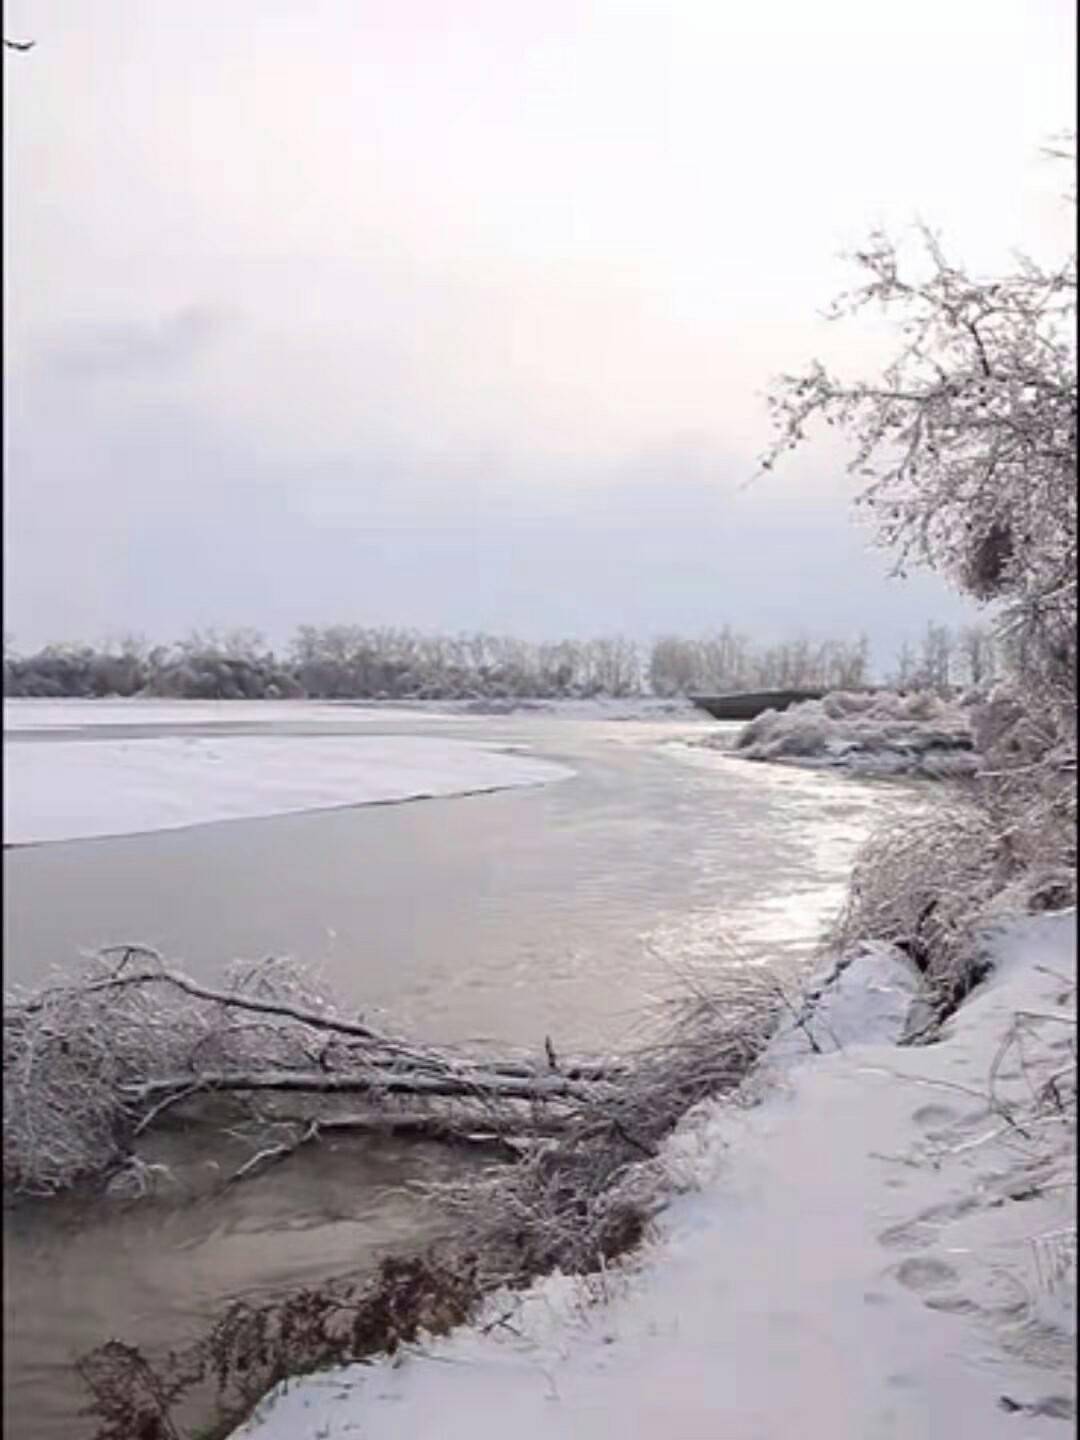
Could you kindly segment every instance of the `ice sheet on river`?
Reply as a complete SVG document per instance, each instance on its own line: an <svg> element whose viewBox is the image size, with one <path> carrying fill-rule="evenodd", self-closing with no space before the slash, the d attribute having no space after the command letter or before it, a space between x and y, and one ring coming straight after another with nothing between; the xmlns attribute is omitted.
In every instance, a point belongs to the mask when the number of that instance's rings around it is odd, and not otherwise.
<svg viewBox="0 0 1080 1440"><path fill-rule="evenodd" d="M383 724L405 720L453 720L461 717L432 707L421 710L402 707L299 700L183 700L136 698L102 699L66 698L44 700L25 698L4 699L3 722L5 732L135 726L176 727L185 725L252 724L352 725L363 723Z"/></svg>
<svg viewBox="0 0 1080 1440"><path fill-rule="evenodd" d="M457 795L547 783L573 775L569 768L523 755L502 753L471 742L406 736L255 736L201 737L155 736L135 739L8 741L4 748L4 843L10 845L129 834L319 809Z"/></svg>

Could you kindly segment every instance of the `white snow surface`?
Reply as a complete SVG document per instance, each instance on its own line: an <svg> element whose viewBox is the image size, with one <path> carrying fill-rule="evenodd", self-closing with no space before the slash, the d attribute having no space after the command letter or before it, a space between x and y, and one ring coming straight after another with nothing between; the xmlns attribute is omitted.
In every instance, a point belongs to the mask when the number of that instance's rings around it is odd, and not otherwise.
<svg viewBox="0 0 1080 1440"><path fill-rule="evenodd" d="M1075 1036L1075 981L1075 913L1010 922L991 937L996 972L950 1023L941 1044L900 1048L894 1043L913 987L905 969L884 953L867 952L845 974L814 1026L824 1054L810 1057L801 1031L775 1043L760 1104L704 1106L673 1135L665 1159L685 1188L663 1217L660 1240L630 1264L588 1284L555 1275L520 1297L498 1296L479 1325L402 1349L395 1360L348 1367L288 1383L270 1394L234 1440L431 1437L440 1440L608 1440L818 1440L1028 1440L1059 1436L1075 1402L1075 1265L1053 1285L1035 1263L1033 1239L1076 1230L1075 1144L1061 1124L1027 1148L987 1104L988 1082L1003 1035L1019 1009L1060 1016L1042 1027L1062 1067ZM1000 1067L1000 1097L1021 1102L1029 1079Z"/></svg>
<svg viewBox="0 0 1080 1440"><path fill-rule="evenodd" d="M4 747L4 844L24 844L130 834L313 810L465 794L546 783L572 776L570 768L519 754L505 754L471 742L407 736L152 736L138 739L6 740Z"/></svg>

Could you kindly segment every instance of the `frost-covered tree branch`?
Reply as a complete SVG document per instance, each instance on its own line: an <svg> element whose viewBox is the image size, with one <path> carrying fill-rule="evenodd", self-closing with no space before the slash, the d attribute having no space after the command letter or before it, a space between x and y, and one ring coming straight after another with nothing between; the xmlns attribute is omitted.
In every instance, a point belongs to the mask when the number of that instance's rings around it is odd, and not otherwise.
<svg viewBox="0 0 1080 1440"><path fill-rule="evenodd" d="M815 360L801 373L779 377L769 398L773 435L760 461L766 471L807 440L815 421L841 430L851 442L850 469L860 482L859 504L869 512L880 542L893 550L900 573L910 564L930 565L977 599L1001 601L1001 631L1009 636L1023 677L1056 698L1075 693L1076 565L1076 252L1049 267L1019 256L1011 273L981 280L949 260L937 236L921 227L922 266L906 264L889 236L875 231L853 258L863 278L827 312L841 322L875 308L896 324L897 352L877 377L845 379Z"/></svg>

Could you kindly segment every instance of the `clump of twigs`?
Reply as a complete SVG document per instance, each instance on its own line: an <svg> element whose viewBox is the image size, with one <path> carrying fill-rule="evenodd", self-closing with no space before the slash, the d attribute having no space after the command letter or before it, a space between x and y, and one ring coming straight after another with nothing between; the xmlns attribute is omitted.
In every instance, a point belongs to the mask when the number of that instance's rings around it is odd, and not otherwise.
<svg viewBox="0 0 1080 1440"><path fill-rule="evenodd" d="M1076 1190L1077 1087L1077 1019L1075 978L1057 976L1062 982L1055 1003L1044 1008L1016 1010L993 1059L989 1085L992 1110L1007 1122L999 1135L1024 1156L1024 1182L1010 1191L1013 1199L1028 1199L1051 1190ZM1060 1289L1076 1273L1077 1239L1074 1203L1071 1223L1030 1236L1033 1265L1038 1286L1051 1294Z"/></svg>
<svg viewBox="0 0 1080 1440"><path fill-rule="evenodd" d="M887 941L906 953L922 972L933 1011L940 1017L950 1012L986 971L978 943L978 922L1006 882L1007 872L990 818L959 794L927 815L912 820L900 830L880 830L862 850L854 870L846 901L833 935L841 949L865 940Z"/></svg>
<svg viewBox="0 0 1080 1440"><path fill-rule="evenodd" d="M557 1139L530 1149L514 1167L490 1168L484 1176L430 1186L431 1195L459 1218L468 1246L481 1250L501 1283L514 1284L555 1269L580 1275L602 1269L608 1261L638 1243L671 1189L661 1142L690 1110L707 1099L734 1093L764 1049L777 1020L779 1001L775 982L742 968L711 980L708 990L695 988L668 1002L649 1039L630 1056L617 1084L577 1105Z"/></svg>
<svg viewBox="0 0 1080 1440"><path fill-rule="evenodd" d="M86 1413L100 1421L93 1440L183 1440L193 1432L186 1421L196 1402L204 1413L212 1407L217 1418L200 1424L198 1434L206 1440L229 1435L272 1387L287 1378L352 1362L376 1353L394 1354L400 1345L414 1342L421 1333L441 1334L466 1321L483 1296L474 1256L458 1257L455 1263L431 1255L385 1259L369 1280L332 1282L258 1304L236 1301L202 1340L153 1363L137 1347L114 1339L78 1361L79 1371L93 1398Z"/></svg>

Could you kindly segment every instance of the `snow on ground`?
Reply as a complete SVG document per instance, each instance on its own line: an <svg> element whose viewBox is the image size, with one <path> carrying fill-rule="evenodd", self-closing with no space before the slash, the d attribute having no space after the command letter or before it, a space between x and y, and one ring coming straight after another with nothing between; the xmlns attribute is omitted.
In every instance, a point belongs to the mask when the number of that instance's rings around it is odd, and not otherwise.
<svg viewBox="0 0 1080 1440"><path fill-rule="evenodd" d="M8 740L4 746L4 843L21 844L127 834L311 810L452 795L546 783L573 775L569 768L518 754L509 755L463 741L401 736L223 736L219 739L173 735L125 740L104 739L28 741Z"/></svg>
<svg viewBox="0 0 1080 1440"><path fill-rule="evenodd" d="M819 701L807 701L780 712L769 710L747 724L735 743L735 753L745 759L778 762L814 768L838 768L869 775L918 774L935 777L973 773L977 767L968 715L964 706L925 694L906 696L836 692Z"/></svg>
<svg viewBox="0 0 1080 1440"><path fill-rule="evenodd" d="M45 700L19 698L3 701L3 726L5 731L70 729L97 726L153 726L204 725L224 723L292 724L386 722L416 720L418 711L399 707L328 702L259 700L215 701L147 699L88 699L76 698ZM449 713L433 710L423 712L424 718L444 720L457 718Z"/></svg>
<svg viewBox="0 0 1080 1440"><path fill-rule="evenodd" d="M1075 993L1061 1002L1075 978L1074 913L1013 922L992 941L999 969L950 1023L942 1044L899 1048L895 1043L913 989L907 972L878 952L854 962L814 1024L824 1054L808 1059L802 1033L792 1031L773 1048L770 1086L756 1106L708 1106L674 1135L667 1160L697 1180L665 1213L660 1243L631 1265L587 1286L556 1275L522 1297L496 1297L488 1323L400 1352L395 1361L353 1366L287 1384L269 1396L236 1440L302 1440L363 1435L365 1440L437 1435L442 1440L546 1440L555 1434L581 1440L787 1440L793 1434L813 1440L1031 1440L1062 1435L1075 1403L1075 1145L1060 1122L1020 1136L988 1103L988 1085L1003 1036L1019 1009L1042 1013L1043 1065L1075 1068ZM999 1097L1024 1100L1028 1075L1016 1073L1013 1059L996 1076Z"/></svg>

